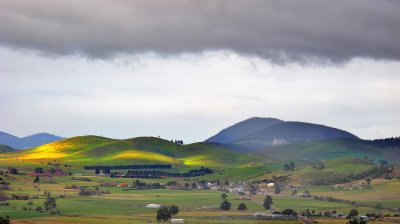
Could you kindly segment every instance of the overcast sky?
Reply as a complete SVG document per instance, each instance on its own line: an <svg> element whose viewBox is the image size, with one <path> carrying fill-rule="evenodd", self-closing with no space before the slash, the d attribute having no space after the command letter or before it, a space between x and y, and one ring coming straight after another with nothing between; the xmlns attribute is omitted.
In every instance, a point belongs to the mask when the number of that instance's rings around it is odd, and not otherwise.
<svg viewBox="0 0 400 224"><path fill-rule="evenodd" d="M391 0L317 1L257 1L219 0L205 1L128 1L120 0L78 1L44 0L39 2L26 0L0 0L0 130L20 136L41 132L48 132L67 137L86 134L93 134L116 138L125 138L137 136L160 136L169 139L182 139L186 142L202 141L227 126L253 116L312 122L344 129L362 138L376 138L400 136L400 18L400 1Z"/></svg>

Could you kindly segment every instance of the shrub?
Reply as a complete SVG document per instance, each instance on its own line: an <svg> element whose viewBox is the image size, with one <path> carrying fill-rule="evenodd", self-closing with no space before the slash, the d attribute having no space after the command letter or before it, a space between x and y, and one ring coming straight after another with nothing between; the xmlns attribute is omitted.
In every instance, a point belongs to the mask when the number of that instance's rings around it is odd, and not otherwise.
<svg viewBox="0 0 400 224"><path fill-rule="evenodd" d="M297 216L297 212L292 209L288 208L290 209L286 209L282 211L283 216L284 215L288 215Z"/></svg>
<svg viewBox="0 0 400 224"><path fill-rule="evenodd" d="M225 210L230 210L231 208L231 204L232 203L228 202L228 200L225 200L221 203L220 208L220 209Z"/></svg>
<svg viewBox="0 0 400 224"><path fill-rule="evenodd" d="M172 216L173 216L179 213L179 208L177 206L173 205L172 204L169 208L169 212L170 211Z"/></svg>
<svg viewBox="0 0 400 224"><path fill-rule="evenodd" d="M58 210L54 208L54 209L49 210L49 212L52 216L53 215L59 214L59 210Z"/></svg>
<svg viewBox="0 0 400 224"><path fill-rule="evenodd" d="M164 208L160 208L157 212L157 213L156 217L157 221L163 221L165 222L172 217L172 215L168 207L162 207Z"/></svg>
<svg viewBox="0 0 400 224"><path fill-rule="evenodd" d="M10 224L10 220L8 216L4 217L0 217L0 224Z"/></svg>
<svg viewBox="0 0 400 224"><path fill-rule="evenodd" d="M86 196L99 195L100 193L98 191L94 190L86 189L82 188L79 193L80 196Z"/></svg>
<svg viewBox="0 0 400 224"><path fill-rule="evenodd" d="M245 203L240 203L238 206L237 210L247 210L247 207Z"/></svg>
<svg viewBox="0 0 400 224"><path fill-rule="evenodd" d="M43 211L42 207L38 206L35 210L37 211L35 212L43 212Z"/></svg>
<svg viewBox="0 0 400 224"><path fill-rule="evenodd" d="M44 207L46 211L55 210L57 206L55 198L51 197L47 197L46 201L42 204L44 204Z"/></svg>
<svg viewBox="0 0 400 224"><path fill-rule="evenodd" d="M348 215L347 218L353 218L357 216L358 216L359 213L358 212L356 209L351 209L351 210Z"/></svg>

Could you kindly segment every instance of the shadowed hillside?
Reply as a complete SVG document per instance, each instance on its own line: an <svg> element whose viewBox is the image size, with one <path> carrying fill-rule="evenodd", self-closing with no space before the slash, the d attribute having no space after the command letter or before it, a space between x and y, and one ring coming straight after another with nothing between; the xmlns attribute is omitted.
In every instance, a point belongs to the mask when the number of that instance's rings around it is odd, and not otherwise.
<svg viewBox="0 0 400 224"><path fill-rule="evenodd" d="M255 117L248 119L233 125L219 132L219 133L208 139L205 141L211 142L220 143L222 144L231 143L240 139L244 137L255 133L276 124L283 122L283 121L278 119L272 118L264 118Z"/></svg>
<svg viewBox="0 0 400 224"><path fill-rule="evenodd" d="M16 151L14 149L6 145L1 145L0 143L0 153L5 152L9 152Z"/></svg>
<svg viewBox="0 0 400 224"><path fill-rule="evenodd" d="M206 141L230 145L233 147L249 150L255 150L271 146L308 142L319 140L345 138L354 139L358 139L358 137L348 132L339 129L317 124L307 123L303 122L283 121L271 118L253 118L246 120L225 129L216 135Z"/></svg>
<svg viewBox="0 0 400 224"><path fill-rule="evenodd" d="M312 142L272 146L262 149L257 152L260 156L267 156L279 160L308 160L333 159L343 157L355 157L362 158L366 156L376 161L383 159L394 161L400 159L400 146L377 147L374 142L357 139L330 139L328 140L321 140Z"/></svg>

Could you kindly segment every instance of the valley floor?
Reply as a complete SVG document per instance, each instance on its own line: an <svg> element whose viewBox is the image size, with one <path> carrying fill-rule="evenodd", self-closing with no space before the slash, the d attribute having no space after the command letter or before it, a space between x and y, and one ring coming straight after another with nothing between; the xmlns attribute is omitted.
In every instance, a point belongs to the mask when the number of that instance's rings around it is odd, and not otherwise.
<svg viewBox="0 0 400 224"><path fill-rule="evenodd" d="M35 188L32 182L32 177L20 175L10 175L8 179L11 183L11 189L2 191L9 195L22 195L37 196L37 199L23 200L8 200L10 206L0 206L0 216L10 216L13 223L23 224L34 223L42 223L46 224L55 223L118 223L130 224L143 223L157 223L155 216L157 209L150 209L145 207L149 202L168 206L173 204L178 206L180 211L175 217L185 219L185 223L241 223L245 224L272 223L299 223L299 221L272 221L258 220L253 217L255 212L267 212L261 205L264 196L259 196L249 200L238 200L239 195L228 193L228 199L232 204L232 211L223 211L218 208L222 200L220 196L222 192L207 190L175 190L165 189L143 190L128 190L116 187L99 187L103 191L107 191L111 193L98 196L79 196L79 189L66 189L67 185L87 186L89 188L95 188L103 181L123 183L134 179L119 179L103 177L88 176L85 182L83 176L78 180L67 176L53 177L51 181L43 178L42 182L39 187ZM395 206L399 201L399 180L375 182L369 190L332 192L327 187L315 187L307 189L314 195L327 195L365 202L365 204L378 202L385 206ZM300 198L291 196L289 190L284 190L281 194L273 196L273 208L279 210L290 208L300 211L307 209L318 211L335 210L346 214L355 206L345 203L325 201L320 201L310 198ZM56 198L57 207L62 215L53 215L34 211L38 206L42 206L45 199L44 192L51 192L52 196ZM368 206L360 206L356 209L361 213L376 212L385 213L394 213L386 210L378 210ZM347 223L345 219L336 220L320 218L316 220L320 223ZM248 211L237 211L238 204L243 202L248 206ZM387 223L397 223L398 219L389 219ZM378 199L380 195L384 196L382 200ZM384 223L379 220L373 223ZM364 198L365 194L370 196ZM148 179L142 181L152 181Z"/></svg>

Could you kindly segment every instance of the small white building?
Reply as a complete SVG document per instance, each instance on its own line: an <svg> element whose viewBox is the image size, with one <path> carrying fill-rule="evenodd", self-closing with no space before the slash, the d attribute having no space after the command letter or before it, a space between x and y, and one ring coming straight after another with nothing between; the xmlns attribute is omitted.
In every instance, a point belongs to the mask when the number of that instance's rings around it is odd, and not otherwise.
<svg viewBox="0 0 400 224"><path fill-rule="evenodd" d="M184 223L184 219L171 219L171 223L176 223L183 224Z"/></svg>
<svg viewBox="0 0 400 224"><path fill-rule="evenodd" d="M363 221L367 222L371 220L370 219L368 216L362 214L358 216L359 221Z"/></svg>
<svg viewBox="0 0 400 224"><path fill-rule="evenodd" d="M160 204L149 204L144 207L149 208L158 209L162 207Z"/></svg>

